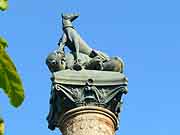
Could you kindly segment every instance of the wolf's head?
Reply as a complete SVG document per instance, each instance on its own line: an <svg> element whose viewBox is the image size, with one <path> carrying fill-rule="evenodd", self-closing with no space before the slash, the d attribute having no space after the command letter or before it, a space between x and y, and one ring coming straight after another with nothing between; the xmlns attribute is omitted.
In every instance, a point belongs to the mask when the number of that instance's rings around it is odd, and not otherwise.
<svg viewBox="0 0 180 135"><path fill-rule="evenodd" d="M61 14L62 18L66 20L68 20L72 22L73 21L80 16L78 15L80 14Z"/></svg>
<svg viewBox="0 0 180 135"><path fill-rule="evenodd" d="M60 15L62 16L62 21L63 29L68 28L66 27L70 27L73 28L72 21L73 21L80 15L78 14L64 14Z"/></svg>

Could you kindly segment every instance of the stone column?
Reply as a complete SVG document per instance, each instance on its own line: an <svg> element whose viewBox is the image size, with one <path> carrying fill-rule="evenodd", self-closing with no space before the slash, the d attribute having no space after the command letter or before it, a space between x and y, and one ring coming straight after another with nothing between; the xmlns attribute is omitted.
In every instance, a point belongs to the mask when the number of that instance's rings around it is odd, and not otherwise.
<svg viewBox="0 0 180 135"><path fill-rule="evenodd" d="M79 107L71 110L65 113L62 120L60 120L61 122L60 131L61 131L63 135L114 135L117 126L118 120L117 122L117 117L110 111L101 107L89 106L85 106L83 107Z"/></svg>

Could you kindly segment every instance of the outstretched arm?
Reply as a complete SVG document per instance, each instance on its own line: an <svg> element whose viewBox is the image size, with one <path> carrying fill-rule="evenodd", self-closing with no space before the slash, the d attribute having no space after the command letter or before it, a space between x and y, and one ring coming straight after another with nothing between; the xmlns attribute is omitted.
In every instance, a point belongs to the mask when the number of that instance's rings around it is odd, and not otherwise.
<svg viewBox="0 0 180 135"><path fill-rule="evenodd" d="M64 52L64 48L66 44L67 40L66 34L64 32L60 40L59 41L58 46L59 44L59 49L58 47L57 52Z"/></svg>

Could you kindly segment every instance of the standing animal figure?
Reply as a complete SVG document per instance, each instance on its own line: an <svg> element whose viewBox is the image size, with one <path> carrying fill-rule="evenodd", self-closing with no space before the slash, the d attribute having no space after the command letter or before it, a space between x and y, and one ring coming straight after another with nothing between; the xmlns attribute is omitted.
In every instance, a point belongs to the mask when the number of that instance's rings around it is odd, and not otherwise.
<svg viewBox="0 0 180 135"><path fill-rule="evenodd" d="M72 22L80 15L76 14L62 14L62 20L63 30L64 32L58 44L59 46L58 50L60 53L64 53L64 47L67 46L71 51L71 52L74 56L74 66L75 70L81 70L81 67L79 63L80 61L79 57L79 53L82 53L87 55L92 58L97 57L95 56L100 56L103 60L107 60L108 58L102 53L99 52L94 50L91 48L89 46L81 37L78 33L74 28L72 24Z"/></svg>

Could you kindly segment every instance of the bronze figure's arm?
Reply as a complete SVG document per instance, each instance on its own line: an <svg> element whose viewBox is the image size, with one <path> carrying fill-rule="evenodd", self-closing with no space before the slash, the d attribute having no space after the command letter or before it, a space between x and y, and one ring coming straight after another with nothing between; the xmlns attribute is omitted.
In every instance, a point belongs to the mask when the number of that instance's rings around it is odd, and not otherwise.
<svg viewBox="0 0 180 135"><path fill-rule="evenodd" d="M59 44L58 42L59 48L58 47L57 52L62 53L64 53L64 47L66 46L67 38L66 34L64 32L61 38L60 37Z"/></svg>

